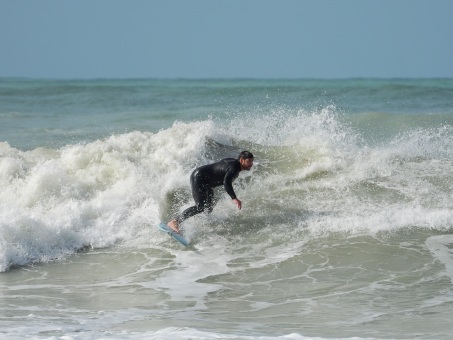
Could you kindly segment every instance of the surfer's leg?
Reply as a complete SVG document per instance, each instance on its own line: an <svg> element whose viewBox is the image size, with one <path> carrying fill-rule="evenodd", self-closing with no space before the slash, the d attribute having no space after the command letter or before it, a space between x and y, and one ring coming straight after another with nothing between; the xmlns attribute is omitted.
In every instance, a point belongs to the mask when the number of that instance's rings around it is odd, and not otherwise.
<svg viewBox="0 0 453 340"><path fill-rule="evenodd" d="M176 219L180 223L185 220L206 210L210 211L213 208L210 209L213 194L212 191L214 191L205 184L204 182L199 185L193 187L193 196L195 201L195 205L183 211L183 213Z"/></svg>
<svg viewBox="0 0 453 340"><path fill-rule="evenodd" d="M183 221L204 211L208 209L208 212L212 211L214 199L213 191L202 177L196 175L196 173L191 176L191 180L192 194L195 201L195 205L186 209L183 212L168 223L168 226L175 231L179 232L179 226Z"/></svg>
<svg viewBox="0 0 453 340"><path fill-rule="evenodd" d="M173 220L169 221L167 225L172 229L179 233L180 232L179 227L182 222L188 218L193 216L201 212L202 211L198 211L198 206L196 205L191 207L190 207L185 210L180 214L176 216Z"/></svg>
<svg viewBox="0 0 453 340"><path fill-rule="evenodd" d="M214 192L212 188L208 188L207 194L205 199L203 203L202 211L206 211L207 213L211 213L213 209L217 202L216 201L214 197Z"/></svg>

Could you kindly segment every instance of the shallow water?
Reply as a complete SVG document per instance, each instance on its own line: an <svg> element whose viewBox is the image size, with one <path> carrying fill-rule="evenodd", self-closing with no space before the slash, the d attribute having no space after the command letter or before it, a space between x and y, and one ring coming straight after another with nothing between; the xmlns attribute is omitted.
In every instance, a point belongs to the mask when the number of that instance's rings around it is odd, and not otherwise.
<svg viewBox="0 0 453 340"><path fill-rule="evenodd" d="M76 339L125 338L182 339L339 339L343 338L390 339L448 339L453 333L451 318L453 306L452 204L452 112L453 84L451 80L238 81L137 80L121 81L51 81L3 79L0 83L0 130L4 140L0 145L0 294L0 338ZM195 167L226 157L235 157L243 148L256 154L253 171L242 173L235 183L235 191L244 204L239 212L220 188L217 192L219 202L210 216L201 215L184 222L184 234L192 244L187 250L157 229L155 225L192 204L188 177Z"/></svg>

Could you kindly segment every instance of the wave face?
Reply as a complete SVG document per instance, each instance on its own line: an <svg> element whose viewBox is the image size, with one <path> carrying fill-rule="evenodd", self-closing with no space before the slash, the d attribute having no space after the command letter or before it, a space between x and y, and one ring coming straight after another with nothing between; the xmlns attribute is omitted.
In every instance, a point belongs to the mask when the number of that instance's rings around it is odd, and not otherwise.
<svg viewBox="0 0 453 340"><path fill-rule="evenodd" d="M37 148L29 151L21 151L2 142L0 163L2 192L1 267L3 271L12 266L60 258L86 247L95 248L134 243L149 225L170 217L191 202L188 176L195 167L225 157L235 157L243 149L250 149L258 159L252 172L243 175L236 184L247 210L239 219L229 206L226 196L218 193L223 199L210 219L217 218L220 225L225 218L237 227L258 225L272 235L276 225L292 225L293 231L366 233L370 234L407 228L425 228L441 231L448 231L453 224L453 216L450 203L452 194L452 129L450 125L433 128L416 128L397 135L385 144L370 145L353 125L344 123L333 106L314 112L276 111L267 116L242 115L223 122L208 120L190 123L175 123L172 127L155 133L134 131L85 144L68 145L58 149Z"/></svg>
<svg viewBox="0 0 453 340"><path fill-rule="evenodd" d="M451 99L451 80L410 81L353 80L345 81L141 81L70 82L55 92L52 82L40 92L47 100L56 95L58 104L32 113L40 82L16 85L20 89L7 95L10 108L0 114L6 136L14 134L4 126L20 126L16 137L0 142L0 309L5 316L0 322L5 337L18 339L26 333L37 338L67 336L90 338L214 338L250 339L412 338L448 339L452 335L453 229L453 115L446 107ZM185 249L154 227L193 204L188 176L196 167L227 157L235 157L243 150L249 150L256 156L253 170L241 174L233 184L237 195L244 204L240 212L220 187L216 192L219 200L211 215L201 214L183 222L184 233L193 247ZM35 128L31 121L45 120L51 128ZM13 105L18 91L27 104ZM127 93L136 99L136 106L127 104ZM96 99L99 105L90 112L88 104ZM151 111L145 111L151 102L156 103ZM424 100L419 106L415 100L418 96ZM83 116L66 113L81 111Z"/></svg>

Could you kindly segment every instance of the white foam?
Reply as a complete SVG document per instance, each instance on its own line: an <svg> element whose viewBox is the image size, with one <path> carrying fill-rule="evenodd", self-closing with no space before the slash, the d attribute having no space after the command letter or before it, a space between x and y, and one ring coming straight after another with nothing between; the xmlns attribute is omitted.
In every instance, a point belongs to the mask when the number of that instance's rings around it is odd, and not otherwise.
<svg viewBox="0 0 453 340"><path fill-rule="evenodd" d="M2 193L0 200L0 270L4 271L11 266L57 259L84 247L107 247L119 242L136 242L136 237L146 228L163 218L166 210L166 194L176 188L189 186L188 173L202 158L205 139L213 128L212 121L187 124L175 123L172 128L155 134L136 132L115 136L84 145L70 145L58 150L37 149L25 152L12 148L6 143L1 144L0 173L0 182Z"/></svg>
<svg viewBox="0 0 453 340"><path fill-rule="evenodd" d="M450 279L453 284L453 235L440 235L438 236L431 236L426 240L426 244L428 248L439 261L445 265L445 273Z"/></svg>
<svg viewBox="0 0 453 340"><path fill-rule="evenodd" d="M243 200L245 213L265 225L272 225L274 216L289 219L299 228L304 228L315 234L320 231L373 232L414 227L447 230L453 223L450 203L453 195L450 187L442 185L451 181L451 128L421 129L407 132L384 145L370 146L363 144L356 132L343 123L333 106L312 112L298 110L276 109L265 116L247 113L223 122L206 121L187 123L175 122L171 128L154 133L136 132L115 136L84 145L69 145L57 150L39 148L25 152L12 148L6 143L0 143L0 214L0 270L5 271L11 266L59 258L85 247L106 247L118 244L136 247L149 246L151 237L156 245L164 238L155 231L148 231L150 226L191 204L189 177L195 167L210 162L208 140L230 144L226 151L248 148L255 153L257 161L253 171L235 181L235 189ZM238 213L220 202L214 211L214 215ZM254 124L245 124L249 119Z"/></svg>
<svg viewBox="0 0 453 340"><path fill-rule="evenodd" d="M174 270L168 270L155 281L142 284L147 288L153 288L159 290L163 290L168 294L170 299L176 301L196 301L195 305L189 309L201 310L206 308L204 305L204 301L208 293L217 291L223 287L219 284L199 282L203 279L213 276L229 272L230 270L227 265L232 256L226 252L223 243L218 241L214 244L205 247L198 245L196 251L175 251L171 253L175 256L173 262Z"/></svg>

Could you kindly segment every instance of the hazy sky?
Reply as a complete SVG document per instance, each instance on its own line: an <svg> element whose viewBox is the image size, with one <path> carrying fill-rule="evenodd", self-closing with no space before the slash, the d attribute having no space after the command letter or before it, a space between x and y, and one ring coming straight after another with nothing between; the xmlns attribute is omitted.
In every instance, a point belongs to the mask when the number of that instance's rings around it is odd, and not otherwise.
<svg viewBox="0 0 453 340"><path fill-rule="evenodd" d="M453 0L187 0L0 0L0 77L79 78L335 78L361 77L453 77Z"/></svg>

